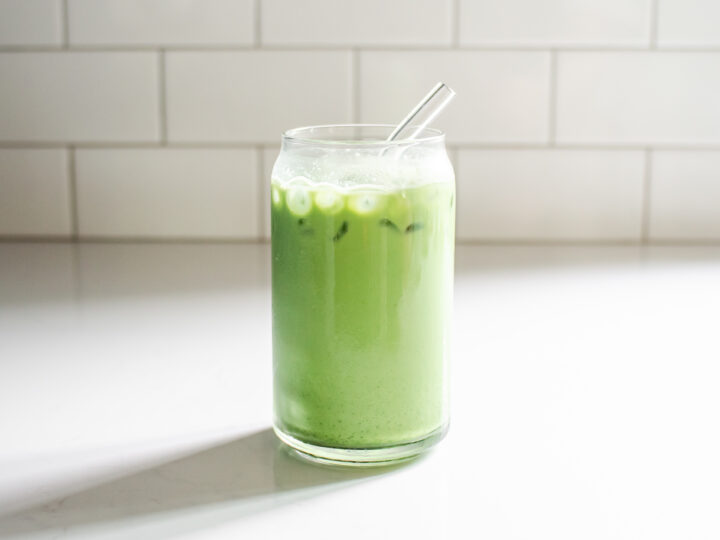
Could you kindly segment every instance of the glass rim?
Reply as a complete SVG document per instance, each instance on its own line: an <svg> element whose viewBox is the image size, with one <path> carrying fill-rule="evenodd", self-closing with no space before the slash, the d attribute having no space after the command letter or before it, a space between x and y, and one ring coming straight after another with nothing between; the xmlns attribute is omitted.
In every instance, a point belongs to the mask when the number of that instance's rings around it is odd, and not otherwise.
<svg viewBox="0 0 720 540"><path fill-rule="evenodd" d="M421 136L412 139L404 138L391 141L383 140L343 139L332 139L314 135L306 136L302 134L316 130L329 130L333 128L388 128L388 136L397 127L392 124L373 124L350 123L346 124L329 124L305 126L289 129L282 133L282 140L307 144L337 147L339 146L364 147L401 146L445 141L445 133L435 128L426 127L422 129Z"/></svg>

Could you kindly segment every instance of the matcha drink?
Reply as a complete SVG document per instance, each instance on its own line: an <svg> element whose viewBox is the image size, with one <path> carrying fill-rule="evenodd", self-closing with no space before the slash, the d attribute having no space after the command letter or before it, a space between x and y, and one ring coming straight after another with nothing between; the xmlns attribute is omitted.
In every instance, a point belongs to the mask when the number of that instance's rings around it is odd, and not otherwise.
<svg viewBox="0 0 720 540"><path fill-rule="evenodd" d="M312 134L289 132L273 172L271 191L273 334L276 432L285 442L302 451L324 459L367 462L412 456L441 437L447 425L447 359L452 287L454 228L454 179L441 134L432 130L416 142L387 149L382 143L384 127L341 126L317 129Z"/></svg>

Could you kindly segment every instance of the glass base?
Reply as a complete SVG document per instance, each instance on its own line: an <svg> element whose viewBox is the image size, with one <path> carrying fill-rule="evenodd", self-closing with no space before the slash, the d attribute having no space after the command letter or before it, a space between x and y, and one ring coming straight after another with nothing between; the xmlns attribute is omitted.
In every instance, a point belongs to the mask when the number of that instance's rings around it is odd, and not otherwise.
<svg viewBox="0 0 720 540"><path fill-rule="evenodd" d="M421 439L395 446L367 449L351 449L320 446L304 442L286 433L274 424L273 429L278 438L293 450L296 454L309 461L329 465L336 465L360 467L374 467L395 464L413 459L425 452L442 440L446 434L448 429L447 423Z"/></svg>

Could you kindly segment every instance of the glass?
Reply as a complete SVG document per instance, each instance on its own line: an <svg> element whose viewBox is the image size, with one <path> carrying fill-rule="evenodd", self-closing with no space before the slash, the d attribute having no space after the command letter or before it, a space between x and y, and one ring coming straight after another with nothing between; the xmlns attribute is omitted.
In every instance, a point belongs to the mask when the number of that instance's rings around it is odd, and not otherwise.
<svg viewBox="0 0 720 540"><path fill-rule="evenodd" d="M440 130L424 129L413 139L386 141L394 125L340 125L300 128L285 132L271 180L272 293L275 432L281 440L310 459L361 465L380 464L413 457L440 441L448 427L448 358L453 276L455 196L454 175Z"/></svg>

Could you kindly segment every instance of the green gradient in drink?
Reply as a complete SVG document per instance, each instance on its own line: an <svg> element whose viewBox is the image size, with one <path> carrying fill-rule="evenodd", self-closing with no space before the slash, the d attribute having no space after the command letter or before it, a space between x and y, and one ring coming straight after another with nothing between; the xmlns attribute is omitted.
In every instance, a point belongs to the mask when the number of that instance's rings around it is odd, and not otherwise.
<svg viewBox="0 0 720 540"><path fill-rule="evenodd" d="M272 186L272 252L273 334L276 425L286 433L311 444L341 448L379 448L419 440L444 427L447 420L447 383L448 325L451 305L454 228L454 187L450 181L388 191L368 186L342 191L327 185L282 186L275 181Z"/></svg>

